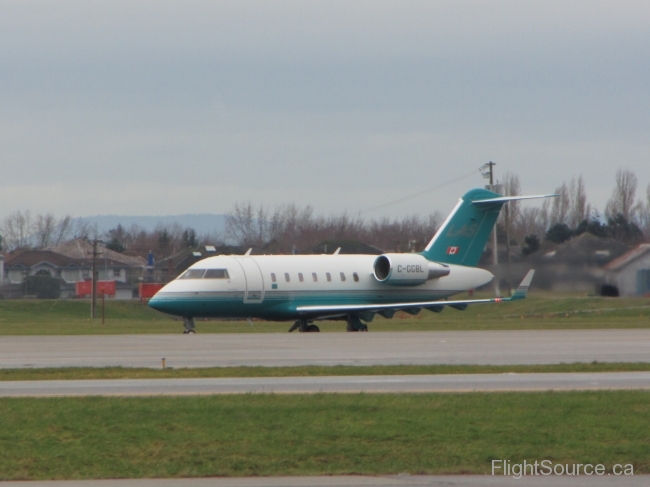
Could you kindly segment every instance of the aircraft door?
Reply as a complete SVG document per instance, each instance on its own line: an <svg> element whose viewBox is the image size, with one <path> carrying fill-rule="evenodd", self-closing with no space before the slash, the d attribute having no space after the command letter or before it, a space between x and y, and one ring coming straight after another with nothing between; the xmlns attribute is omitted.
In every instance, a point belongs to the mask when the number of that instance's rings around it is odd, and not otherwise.
<svg viewBox="0 0 650 487"><path fill-rule="evenodd" d="M245 257L236 259L241 266L244 272L246 283L246 289L244 297L244 303L262 303L264 296L264 286L262 274L260 269L256 262L251 258Z"/></svg>

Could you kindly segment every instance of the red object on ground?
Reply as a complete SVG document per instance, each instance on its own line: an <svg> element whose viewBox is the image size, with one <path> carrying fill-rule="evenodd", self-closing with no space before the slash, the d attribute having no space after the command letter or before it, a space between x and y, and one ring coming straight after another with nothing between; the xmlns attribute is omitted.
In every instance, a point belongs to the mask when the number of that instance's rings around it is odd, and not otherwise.
<svg viewBox="0 0 650 487"><path fill-rule="evenodd" d="M159 283L139 283L139 295L141 300L149 299L155 295L165 284Z"/></svg>
<svg viewBox="0 0 650 487"><path fill-rule="evenodd" d="M116 282L113 280L109 281L97 281L97 296L106 295L110 297L114 297L116 292ZM88 296L92 296L92 281L88 280L89 281L80 281L76 282L75 291L77 296L81 297Z"/></svg>

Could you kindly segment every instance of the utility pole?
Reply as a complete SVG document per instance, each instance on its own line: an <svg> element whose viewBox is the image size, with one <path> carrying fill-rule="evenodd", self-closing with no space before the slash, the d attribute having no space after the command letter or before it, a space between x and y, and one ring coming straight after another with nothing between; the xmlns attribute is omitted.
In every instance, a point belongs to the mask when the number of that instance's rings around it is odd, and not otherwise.
<svg viewBox="0 0 650 487"><path fill-rule="evenodd" d="M97 251L99 240L95 238L93 241L92 260L91 270L92 276L91 275L92 280L91 303L91 319L94 319L96 315L96 309L97 287L97 271L96 264L97 258L101 253Z"/></svg>

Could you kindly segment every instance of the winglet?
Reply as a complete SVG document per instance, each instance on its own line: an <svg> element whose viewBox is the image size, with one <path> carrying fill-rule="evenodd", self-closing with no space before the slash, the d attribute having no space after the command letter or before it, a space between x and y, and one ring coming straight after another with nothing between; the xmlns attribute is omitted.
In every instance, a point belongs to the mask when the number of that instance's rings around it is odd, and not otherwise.
<svg viewBox="0 0 650 487"><path fill-rule="evenodd" d="M517 300L526 298L527 293L532 281L535 271L534 269L530 269L515 291L510 300Z"/></svg>

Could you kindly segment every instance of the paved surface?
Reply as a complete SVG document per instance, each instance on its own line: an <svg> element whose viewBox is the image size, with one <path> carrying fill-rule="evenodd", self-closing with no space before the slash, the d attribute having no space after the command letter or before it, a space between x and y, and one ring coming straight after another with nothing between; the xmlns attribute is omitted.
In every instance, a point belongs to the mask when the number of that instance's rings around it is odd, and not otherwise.
<svg viewBox="0 0 650 487"><path fill-rule="evenodd" d="M539 364L601 361L606 362L646 362L650 360L650 329L628 330L560 330L428 332L245 334L57 336L3 336L0 340L0 368L94 366L159 367L164 356L168 367L260 366L419 364Z"/></svg>
<svg viewBox="0 0 650 487"><path fill-rule="evenodd" d="M407 487L411 486L422 487L477 487L514 486L525 487L532 486L565 487L607 487L611 486L638 487L650 485L650 476L629 476L625 477L609 476L588 476L572 477L564 476L542 477L523 477L517 480L511 477L466 475L450 476L421 476L397 475L372 477L362 476L289 477L281 477L176 479L108 480L82 481L4 482L0 482L1 487L157 487Z"/></svg>
<svg viewBox="0 0 650 487"><path fill-rule="evenodd" d="M504 391L650 389L650 372L618 372L614 373L554 373L532 374L483 374L400 376L358 376L255 378L144 379L97 380L13 381L0 382L0 397L37 396L74 396L97 395L141 396L158 395L202 395L256 393L355 393L359 392L374 393Z"/></svg>

